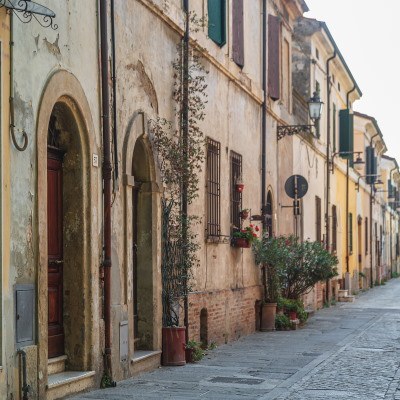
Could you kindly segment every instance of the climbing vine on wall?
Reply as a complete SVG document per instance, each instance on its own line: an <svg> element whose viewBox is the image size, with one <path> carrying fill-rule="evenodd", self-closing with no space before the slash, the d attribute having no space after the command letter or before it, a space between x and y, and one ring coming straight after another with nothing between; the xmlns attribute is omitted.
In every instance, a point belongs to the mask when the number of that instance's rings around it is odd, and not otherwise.
<svg viewBox="0 0 400 400"><path fill-rule="evenodd" d="M178 326L181 303L190 290L191 272L198 264L197 252L199 248L198 238L193 230L194 226L200 222L199 216L185 212L184 202L190 205L198 195L200 173L204 163L205 153L205 139L201 127L201 123L205 117L205 106L207 102L206 90L207 86L206 79L208 72L205 68L197 44L188 47L183 40L177 47L177 57L172 66L174 84L172 92L172 98L174 105L174 117L172 121L160 117L150 122L152 147L157 155L158 165L164 186L162 201L162 246L163 326ZM201 22L192 15L190 19L195 31Z"/></svg>

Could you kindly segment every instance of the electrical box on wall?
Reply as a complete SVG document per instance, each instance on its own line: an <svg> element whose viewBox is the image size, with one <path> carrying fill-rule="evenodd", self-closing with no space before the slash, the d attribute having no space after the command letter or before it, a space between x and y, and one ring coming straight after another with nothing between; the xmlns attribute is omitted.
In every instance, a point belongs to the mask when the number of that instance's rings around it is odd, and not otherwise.
<svg viewBox="0 0 400 400"><path fill-rule="evenodd" d="M14 298L15 300L15 316L16 338L16 346L20 348L21 347L27 346L35 344L35 289L33 284L26 284L24 285L16 285Z"/></svg>

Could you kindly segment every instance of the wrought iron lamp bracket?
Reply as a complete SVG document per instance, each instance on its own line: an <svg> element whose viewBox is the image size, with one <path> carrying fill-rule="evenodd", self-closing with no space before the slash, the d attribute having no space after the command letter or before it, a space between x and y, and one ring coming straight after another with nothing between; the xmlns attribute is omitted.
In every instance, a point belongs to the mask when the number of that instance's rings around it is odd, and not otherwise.
<svg viewBox="0 0 400 400"><path fill-rule="evenodd" d="M30 0L0 0L0 8L6 8L9 14L13 13L22 23L28 23L35 19L42 27L47 28L49 27L54 30L58 30L58 25L54 23L55 13L51 10L46 7L39 4Z"/></svg>
<svg viewBox="0 0 400 400"><path fill-rule="evenodd" d="M312 129L315 125L295 125L279 126L278 124L277 129L277 139L279 140L286 136L292 136L296 134L307 133L313 134L312 133Z"/></svg>

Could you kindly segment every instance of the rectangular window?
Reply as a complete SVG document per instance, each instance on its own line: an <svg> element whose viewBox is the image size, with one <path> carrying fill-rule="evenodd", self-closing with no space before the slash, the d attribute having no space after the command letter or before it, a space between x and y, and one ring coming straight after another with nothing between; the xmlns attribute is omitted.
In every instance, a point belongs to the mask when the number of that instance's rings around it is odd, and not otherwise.
<svg viewBox="0 0 400 400"><path fill-rule="evenodd" d="M368 218L365 218L365 255L368 255L369 242L368 231L369 231Z"/></svg>
<svg viewBox="0 0 400 400"><path fill-rule="evenodd" d="M332 208L332 251L335 252L337 251L337 210L335 205L333 205Z"/></svg>
<svg viewBox="0 0 400 400"><path fill-rule="evenodd" d="M209 138L207 138L207 169L206 174L207 180L206 184L207 200L207 216L206 237L213 237L220 236L221 231L220 226L220 143Z"/></svg>
<svg viewBox="0 0 400 400"><path fill-rule="evenodd" d="M240 211L242 210L242 194L236 190L236 184L237 180L241 178L242 174L242 156L239 154L232 151L230 159L231 171L231 180L230 184L231 196L231 227L233 230L240 229L241 225Z"/></svg>
<svg viewBox="0 0 400 400"><path fill-rule="evenodd" d="M208 36L217 44L221 47L226 43L226 0L208 0Z"/></svg>
<svg viewBox="0 0 400 400"><path fill-rule="evenodd" d="M353 236L353 214L351 213L349 213L349 253L352 254L353 254L354 245Z"/></svg>
<svg viewBox="0 0 400 400"><path fill-rule="evenodd" d="M316 241L322 242L322 233L321 214L321 197L320 199L317 195L315 198L316 214Z"/></svg>
<svg viewBox="0 0 400 400"><path fill-rule="evenodd" d="M271 99L276 100L280 99L280 33L281 27L280 23L279 18L273 15L269 14L268 17L268 93Z"/></svg>
<svg viewBox="0 0 400 400"><path fill-rule="evenodd" d="M233 61L242 68L244 65L244 29L243 0L233 0L232 7L232 53Z"/></svg>

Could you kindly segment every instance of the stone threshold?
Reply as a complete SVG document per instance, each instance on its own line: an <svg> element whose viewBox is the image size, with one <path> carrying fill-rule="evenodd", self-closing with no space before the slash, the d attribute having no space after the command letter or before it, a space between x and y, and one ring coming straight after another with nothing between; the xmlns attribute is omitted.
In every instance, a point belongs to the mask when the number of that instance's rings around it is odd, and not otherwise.
<svg viewBox="0 0 400 400"><path fill-rule="evenodd" d="M65 355L61 355L63 356L60 356L48 359L48 365L50 365L67 360L67 356Z"/></svg>
<svg viewBox="0 0 400 400"><path fill-rule="evenodd" d="M149 358L153 357L162 353L161 350L152 351L138 350L136 351L135 351L133 356L131 359L131 363L134 364L142 361Z"/></svg>
<svg viewBox="0 0 400 400"><path fill-rule="evenodd" d="M50 389L76 382L91 377L95 375L95 371L66 371L54 374L48 376L48 381L47 388Z"/></svg>

